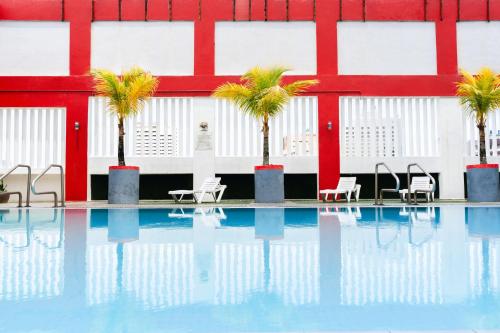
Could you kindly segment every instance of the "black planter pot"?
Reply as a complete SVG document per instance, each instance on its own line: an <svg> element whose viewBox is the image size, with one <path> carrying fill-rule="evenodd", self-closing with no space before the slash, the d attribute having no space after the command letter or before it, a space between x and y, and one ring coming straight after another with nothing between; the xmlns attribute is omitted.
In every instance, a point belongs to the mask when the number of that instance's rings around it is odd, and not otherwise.
<svg viewBox="0 0 500 333"><path fill-rule="evenodd" d="M0 193L0 204L5 203L7 203L8 202L10 198L10 194L6 194Z"/></svg>
<svg viewBox="0 0 500 333"><path fill-rule="evenodd" d="M268 165L266 166L255 166L255 203L284 203L284 167L281 165Z"/></svg>
<svg viewBox="0 0 500 333"><path fill-rule="evenodd" d="M467 194L469 202L494 202L499 201L500 197L499 178L499 173L498 164L480 164L476 165L467 165Z"/></svg>
<svg viewBox="0 0 500 333"><path fill-rule="evenodd" d="M139 167L131 166L109 166L108 191L108 204L139 204L139 176L140 174Z"/></svg>

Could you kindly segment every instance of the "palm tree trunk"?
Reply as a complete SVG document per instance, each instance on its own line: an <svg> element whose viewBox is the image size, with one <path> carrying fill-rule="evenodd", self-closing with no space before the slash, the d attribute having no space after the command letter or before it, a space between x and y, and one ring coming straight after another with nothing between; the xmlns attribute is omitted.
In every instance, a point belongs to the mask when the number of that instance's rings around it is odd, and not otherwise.
<svg viewBox="0 0 500 333"><path fill-rule="evenodd" d="M263 124L263 165L269 165L269 127L267 119L264 119Z"/></svg>
<svg viewBox="0 0 500 333"><path fill-rule="evenodd" d="M487 164L486 148L485 131L485 125L483 124L481 124L477 126L479 130L479 150L480 160L480 164Z"/></svg>
<svg viewBox="0 0 500 333"><path fill-rule="evenodd" d="M125 134L124 129L123 118L119 117L118 126L119 131L118 146L118 160L119 166L125 166L124 151L124 136Z"/></svg>

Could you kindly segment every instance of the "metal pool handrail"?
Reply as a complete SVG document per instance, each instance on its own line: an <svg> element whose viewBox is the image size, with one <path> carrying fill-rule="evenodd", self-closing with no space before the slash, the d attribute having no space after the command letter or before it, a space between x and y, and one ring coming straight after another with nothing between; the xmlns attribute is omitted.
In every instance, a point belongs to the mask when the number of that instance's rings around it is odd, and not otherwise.
<svg viewBox="0 0 500 333"><path fill-rule="evenodd" d="M375 169L375 205L383 205L383 193L386 192L391 192L398 193L400 188L400 181L398 176L388 167L386 163L382 162L376 164ZM379 166L383 166L386 168L396 181L396 185L394 189L380 189L380 193L379 195L378 184L378 179L379 171L378 173Z"/></svg>
<svg viewBox="0 0 500 333"><path fill-rule="evenodd" d="M27 179L26 202L25 208L26 207L30 207L30 193L31 175L32 175L31 171L31 167L28 165L21 164L17 164L17 165L8 170L6 173L1 176L0 177L0 181L1 181L17 169L22 167L27 168L28 172ZM18 207L22 207L22 193L18 191L15 191L11 192L3 192L3 194L17 194L19 198L18 205Z"/></svg>
<svg viewBox="0 0 500 333"><path fill-rule="evenodd" d="M407 170L408 191L407 198L407 204L411 204L411 183L410 185L411 179L411 167L416 167L422 171L426 176L430 178L432 184L432 188L428 190L415 190L414 195L414 205L417 205L417 193L433 193L435 190L436 186L436 182L433 176L431 175L425 170L417 163L413 163L408 165Z"/></svg>
<svg viewBox="0 0 500 333"><path fill-rule="evenodd" d="M59 207L64 207L65 205L64 181L64 170L62 165L56 164L51 164L40 173L33 181L31 185L31 189L34 195L52 194L54 197L54 207L58 207L58 200L57 192L53 191L39 192L36 191L36 184L40 178L44 176L51 168L56 167L54 168L59 168L60 172L61 195L61 203Z"/></svg>

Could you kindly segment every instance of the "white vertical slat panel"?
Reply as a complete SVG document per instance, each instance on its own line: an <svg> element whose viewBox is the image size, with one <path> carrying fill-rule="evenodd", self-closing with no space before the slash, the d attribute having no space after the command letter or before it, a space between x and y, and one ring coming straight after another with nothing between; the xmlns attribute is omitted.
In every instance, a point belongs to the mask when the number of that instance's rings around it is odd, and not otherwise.
<svg viewBox="0 0 500 333"><path fill-rule="evenodd" d="M282 113L270 120L270 156L281 156L285 153L282 148L285 140L288 146L286 154L297 156L308 156L313 154L317 155L317 99L313 97L298 97L291 100ZM240 157L247 156L260 157L262 149L262 134L261 130L262 124L257 120L241 112L230 102L222 100L218 100L214 103L216 110L215 140L217 144L216 156L236 156ZM306 144L309 140L309 150L306 150Z"/></svg>
<svg viewBox="0 0 500 333"><path fill-rule="evenodd" d="M17 141L16 140L17 145L15 148L16 150L14 155L16 160L17 160L21 163L24 163L22 155L23 147L22 142L24 125L23 122L23 117L24 109L18 109L16 113L18 117L17 118L17 132L18 136Z"/></svg>
<svg viewBox="0 0 500 333"><path fill-rule="evenodd" d="M46 164L56 162L63 163L65 150L65 110L61 108L14 108L0 108L0 127L2 130L1 140L0 169L7 169L17 164L28 164L35 170L46 167Z"/></svg>
<svg viewBox="0 0 500 333"><path fill-rule="evenodd" d="M49 157L48 164L54 163L54 141L53 135L55 132L54 126L55 128L54 119L55 119L54 114L54 109L49 109L49 116L50 114L49 121L49 133L48 131L49 137Z"/></svg>
<svg viewBox="0 0 500 333"><path fill-rule="evenodd" d="M32 166L33 168L37 168L41 167L39 160L39 152L41 141L40 143L39 132L39 126L40 128L39 119L40 109L35 109L34 111L34 115L33 136L33 145L32 149L33 153Z"/></svg>
<svg viewBox="0 0 500 333"><path fill-rule="evenodd" d="M340 99L340 130L341 152L343 157L386 157L409 156L429 157L438 156L437 111L437 98L419 97L353 97L345 96Z"/></svg>
<svg viewBox="0 0 500 333"><path fill-rule="evenodd" d="M496 157L500 156L499 146L500 134L500 108L489 114L486 126L486 144L487 156L491 156ZM477 128L474 115L470 115L464 116L464 139L466 148L466 156L479 156L479 132Z"/></svg>
<svg viewBox="0 0 500 333"><path fill-rule="evenodd" d="M188 157L192 156L194 147L193 108L194 104L192 98L150 98L141 112L125 121L125 156L130 157ZM89 137L89 146L94 148L89 150L91 157L106 157L110 158L116 155L118 134L117 119L115 115L106 111L107 99L100 97L92 97L89 103L89 124L100 123L96 129L97 135Z"/></svg>
<svg viewBox="0 0 500 333"><path fill-rule="evenodd" d="M0 148L2 149L1 154L2 162L6 161L7 159L7 154L8 148L7 150L8 145L7 140L7 117L8 113L5 109L2 113L2 118L1 116L2 122L2 141L0 144Z"/></svg>
<svg viewBox="0 0 500 333"><path fill-rule="evenodd" d="M31 116L32 112L29 111L31 110L27 110L26 115L26 123L25 130L26 128L25 141L24 148L25 150L24 163L29 163L30 161L32 144L31 139L31 135L33 128L31 121ZM59 130L59 125L58 128Z"/></svg>
<svg viewBox="0 0 500 333"><path fill-rule="evenodd" d="M57 140L55 145L56 147L57 158L56 161L57 164L62 164L63 143L63 128L62 111L61 113L58 109L57 116Z"/></svg>

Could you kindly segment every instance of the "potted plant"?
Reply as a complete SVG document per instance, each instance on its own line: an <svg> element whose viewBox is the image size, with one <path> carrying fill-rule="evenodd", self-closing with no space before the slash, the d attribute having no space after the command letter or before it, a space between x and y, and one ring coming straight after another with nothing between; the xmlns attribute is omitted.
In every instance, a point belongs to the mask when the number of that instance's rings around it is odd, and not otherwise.
<svg viewBox="0 0 500 333"><path fill-rule="evenodd" d="M263 162L261 166L255 166L255 201L259 203L276 203L284 201L284 170L283 165L269 165L269 120L280 113L291 97L295 96L303 92L309 87L318 83L318 80L299 80L286 85L282 82L283 74L290 69L277 66L268 68L255 67L251 69L240 78L241 84L235 83L226 83L217 88L213 93L213 97L223 98L231 101L237 105L242 111L249 114L258 120L262 125L261 130L263 134Z"/></svg>
<svg viewBox="0 0 500 333"><path fill-rule="evenodd" d="M139 200L139 167L135 166L126 166L124 155L124 122L127 118L136 114L141 111L145 103L154 93L158 85L158 80L150 73L138 67L134 67L129 70L124 72L119 76L111 71L103 69L97 69L90 71L94 81L94 89L97 95L107 97L108 99L107 104L109 111L115 114L118 119L118 166L109 166L108 192L108 202L111 204L137 204Z"/></svg>
<svg viewBox="0 0 500 333"><path fill-rule="evenodd" d="M7 192L7 188L2 179L1 181L0 179L0 203L6 203L8 202L10 198L10 194L4 192Z"/></svg>
<svg viewBox="0 0 500 333"><path fill-rule="evenodd" d="M474 116L479 132L479 150L480 164L472 165L467 165L467 183L468 201L477 202L490 202L499 200L500 193L499 186L499 173L498 164L488 164L487 161L485 131L487 116L497 108L500 107L500 79L490 68L483 68L477 75L473 75L467 71L461 70L462 80L457 83L457 96L459 96L460 103L470 114Z"/></svg>

